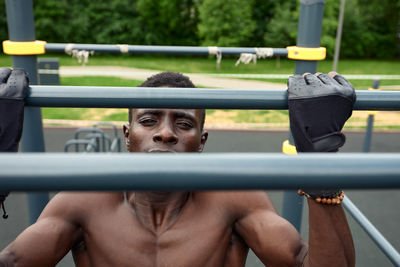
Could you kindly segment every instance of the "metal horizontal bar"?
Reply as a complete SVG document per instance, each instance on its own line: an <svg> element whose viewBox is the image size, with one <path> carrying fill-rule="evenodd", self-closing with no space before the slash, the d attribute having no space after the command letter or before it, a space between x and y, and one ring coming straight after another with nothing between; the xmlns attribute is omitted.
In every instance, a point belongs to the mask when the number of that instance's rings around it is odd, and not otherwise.
<svg viewBox="0 0 400 267"><path fill-rule="evenodd" d="M400 266L400 254L396 250L379 231L364 215L354 204L347 196L342 201L343 206L352 216L359 224L375 243L381 250L390 260L395 266Z"/></svg>
<svg viewBox="0 0 400 267"><path fill-rule="evenodd" d="M126 108L130 107L143 108L188 108L241 109L287 109L287 90L255 89L226 89L204 88L156 88L134 87L101 87L67 86L31 86L28 90L26 101L26 105L30 106L47 107L91 107ZM356 90L357 100L354 107L355 110L400 110L400 91L368 91Z"/></svg>
<svg viewBox="0 0 400 267"><path fill-rule="evenodd" d="M294 75L292 74L261 74L256 73L252 74L248 74L226 73L212 73L210 74L205 74L210 76L219 77L240 78L272 79L287 79L288 77ZM400 80L400 75L387 75L383 74L379 75L379 74L375 75L369 74L371 75L358 75L346 74L342 74L346 79L351 80L372 80L376 79L385 80Z"/></svg>
<svg viewBox="0 0 400 267"><path fill-rule="evenodd" d="M0 189L7 191L81 190L218 190L326 188L400 188L400 154L314 154L295 156L291 156L279 154L170 154L84 154L55 154L51 153L35 154L0 154Z"/></svg>
<svg viewBox="0 0 400 267"><path fill-rule="evenodd" d="M192 46L168 46L146 45L123 45L101 44L77 44L55 43L46 43L45 48L46 52L58 52L65 53L66 50L83 50L107 53L123 53L146 54L177 54L200 55L209 55L210 53L208 47ZM256 54L255 48L247 47L218 47L218 48L222 55L238 55L241 53L251 53ZM273 48L273 56L287 56L288 52L286 48Z"/></svg>

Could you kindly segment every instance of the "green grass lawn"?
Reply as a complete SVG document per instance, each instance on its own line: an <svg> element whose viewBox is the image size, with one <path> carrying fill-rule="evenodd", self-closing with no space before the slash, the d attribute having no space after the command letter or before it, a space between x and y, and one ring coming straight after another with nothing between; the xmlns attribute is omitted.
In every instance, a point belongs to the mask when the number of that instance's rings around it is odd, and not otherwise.
<svg viewBox="0 0 400 267"><path fill-rule="evenodd" d="M283 74L294 72L294 60L280 59L279 64L276 58L258 60L256 65L252 63L247 65L241 64L235 68L235 63L238 57L223 57L220 70L216 70L216 64L215 57L209 56L176 56L154 55L122 55L96 54L89 59L88 66L116 66L131 67L155 70L166 70L190 73L254 73ZM338 65L338 72L348 74L400 74L400 60L349 60L345 59L340 61ZM80 66L76 59L64 54L46 54L38 58L49 57L56 57L60 59L60 66ZM325 60L318 63L318 70L322 72L329 72L332 68L332 60ZM11 57L3 54L0 57L0 66L11 66Z"/></svg>
<svg viewBox="0 0 400 267"><path fill-rule="evenodd" d="M128 121L128 113L127 109L111 109L101 108L97 109L91 108L42 108L42 115L44 119L71 120L86 120L109 121ZM81 77L61 77L60 81L61 85L68 86L127 86L134 87L143 82L141 81L124 79L112 77L88 77L85 76Z"/></svg>

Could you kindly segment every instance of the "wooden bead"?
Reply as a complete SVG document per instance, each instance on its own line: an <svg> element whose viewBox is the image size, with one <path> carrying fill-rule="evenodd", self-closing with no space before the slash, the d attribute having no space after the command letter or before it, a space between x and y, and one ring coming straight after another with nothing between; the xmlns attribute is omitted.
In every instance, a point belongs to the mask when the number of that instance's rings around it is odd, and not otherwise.
<svg viewBox="0 0 400 267"><path fill-rule="evenodd" d="M314 200L318 203L330 205L340 205L342 201L344 198L344 192L342 191L335 194L337 195L329 198L316 197ZM302 190L300 189L297 191L298 195L303 196L303 195L307 197L308 198L313 198L305 192Z"/></svg>

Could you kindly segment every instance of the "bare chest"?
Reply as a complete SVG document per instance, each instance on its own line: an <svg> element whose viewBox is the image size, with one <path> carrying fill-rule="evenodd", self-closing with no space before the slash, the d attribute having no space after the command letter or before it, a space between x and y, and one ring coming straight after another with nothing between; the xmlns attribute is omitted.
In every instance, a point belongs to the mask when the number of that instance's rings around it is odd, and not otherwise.
<svg viewBox="0 0 400 267"><path fill-rule="evenodd" d="M229 224L217 215L209 214L206 216L200 213L186 214L180 218L169 228L163 232L157 233L151 231L141 224L133 214L124 214L108 220L93 220L89 223L84 236L88 255L93 266L139 266L143 267L150 266L223 266L224 261L228 247L232 230Z"/></svg>

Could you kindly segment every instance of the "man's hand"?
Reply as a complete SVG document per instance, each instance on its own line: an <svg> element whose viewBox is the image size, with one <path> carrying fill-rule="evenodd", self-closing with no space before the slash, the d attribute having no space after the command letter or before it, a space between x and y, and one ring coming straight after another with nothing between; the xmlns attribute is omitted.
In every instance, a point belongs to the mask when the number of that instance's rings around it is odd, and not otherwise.
<svg viewBox="0 0 400 267"><path fill-rule="evenodd" d="M24 109L24 100L26 93L26 88L29 82L25 71L21 69L16 69L12 70L8 68L0 68L0 152L17 152L18 148L18 144L22 133Z"/></svg>
<svg viewBox="0 0 400 267"><path fill-rule="evenodd" d="M0 68L0 152L17 152L19 143L22 133L24 110L24 99L26 95L26 89L29 83L28 77L23 69L16 69L12 70L8 68ZM0 207L2 207L4 212L3 217L6 218L7 216L5 212L3 203L9 192L0 191Z"/></svg>
<svg viewBox="0 0 400 267"><path fill-rule="evenodd" d="M318 73L314 75L307 73L302 76L290 76L288 82L288 103L289 109L290 125L295 144L298 152L336 152L345 142L345 137L341 131L347 119L351 116L353 107L356 97L354 87L342 76L333 71L328 74L324 74Z"/></svg>

